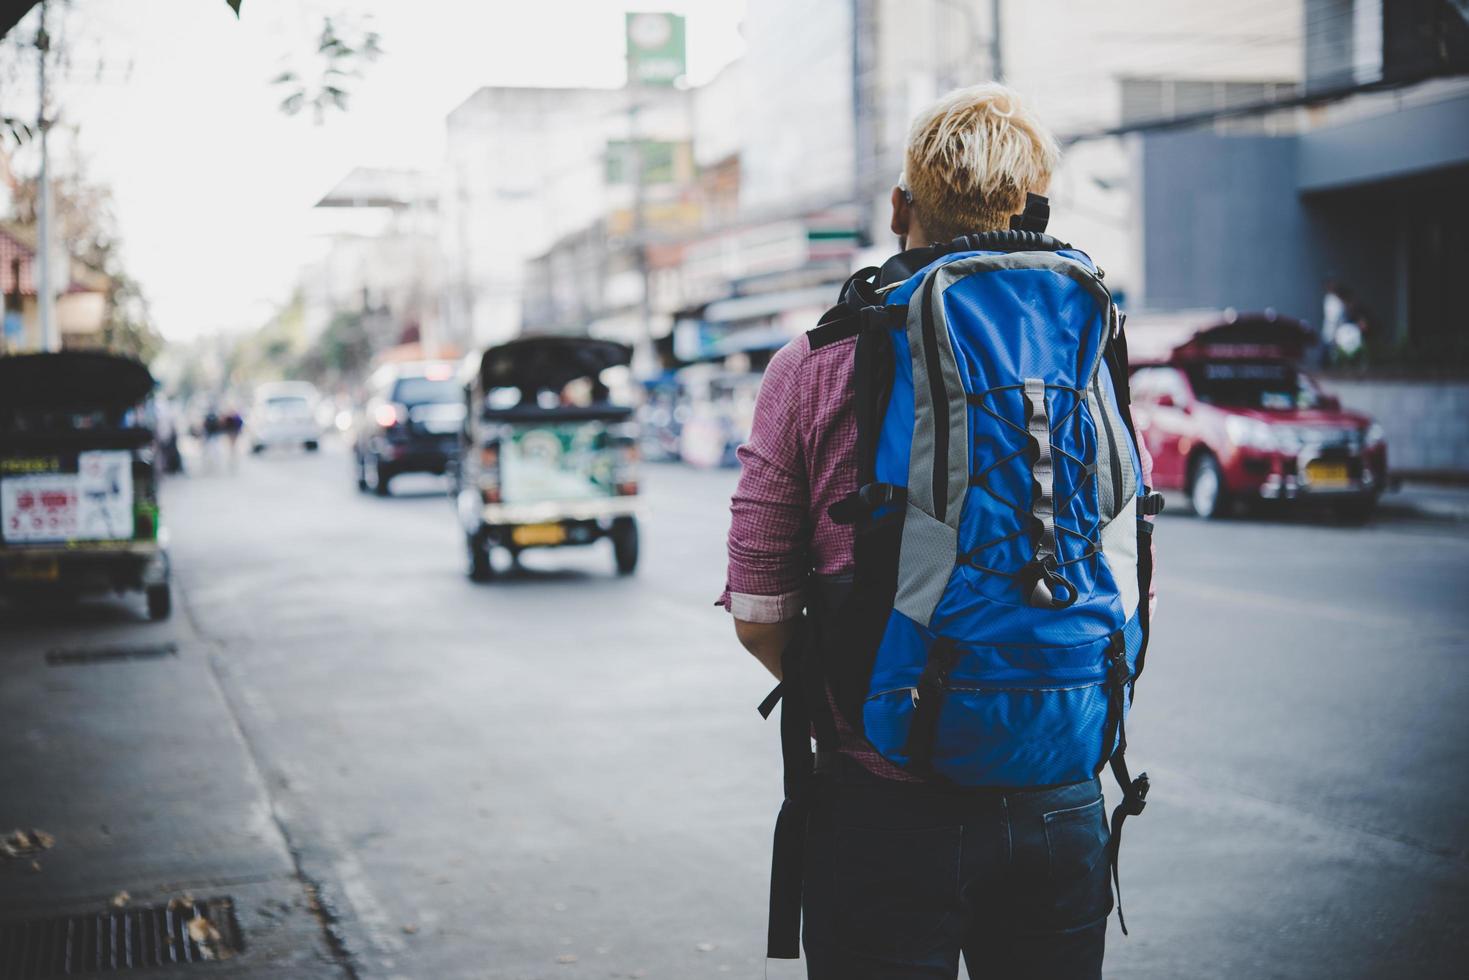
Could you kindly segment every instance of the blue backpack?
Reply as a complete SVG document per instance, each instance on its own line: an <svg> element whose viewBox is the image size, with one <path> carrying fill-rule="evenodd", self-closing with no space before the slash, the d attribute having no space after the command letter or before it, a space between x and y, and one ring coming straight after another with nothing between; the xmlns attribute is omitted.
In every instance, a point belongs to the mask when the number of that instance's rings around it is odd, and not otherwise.
<svg viewBox="0 0 1469 980"><path fill-rule="evenodd" d="M909 773L962 786L1035 787L1089 780L1110 763L1125 796L1112 816L1112 871L1123 819L1142 810L1149 786L1146 773L1132 780L1125 765L1125 720L1147 649L1152 524L1142 518L1161 511L1161 498L1144 486L1129 408L1124 324L1097 268L1083 252L1020 224L1016 230L976 235L895 257L908 263L880 289L878 269L864 269L847 282L840 302L808 336L813 349L856 335L857 491L831 509L831 518L854 528L855 571L852 583L825 615L809 614L804 638L785 658L787 804L803 810L801 769L810 759L809 734L834 745L826 695L879 753ZM772 915L771 956L779 944Z"/></svg>

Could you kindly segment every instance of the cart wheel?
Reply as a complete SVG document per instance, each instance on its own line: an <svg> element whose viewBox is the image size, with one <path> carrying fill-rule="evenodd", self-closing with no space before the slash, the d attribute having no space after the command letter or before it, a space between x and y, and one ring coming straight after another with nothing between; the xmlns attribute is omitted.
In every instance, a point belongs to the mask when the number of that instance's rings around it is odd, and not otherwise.
<svg viewBox="0 0 1469 980"><path fill-rule="evenodd" d="M478 582L487 582L492 580L496 575L488 544L482 541L475 535L466 535L466 542L468 558L467 573L471 581Z"/></svg>
<svg viewBox="0 0 1469 980"><path fill-rule="evenodd" d="M171 587L167 584L149 586L146 590L146 598L148 613L150 620L158 621L166 619L171 615Z"/></svg>
<svg viewBox="0 0 1469 980"><path fill-rule="evenodd" d="M373 492L380 497L390 496L389 484L391 479L391 474L385 473L382 467L380 459L374 457L373 466Z"/></svg>
<svg viewBox="0 0 1469 980"><path fill-rule="evenodd" d="M631 518L619 518L614 521L611 531L616 568L619 574L626 575L633 573L637 566L639 554L639 535L636 521Z"/></svg>

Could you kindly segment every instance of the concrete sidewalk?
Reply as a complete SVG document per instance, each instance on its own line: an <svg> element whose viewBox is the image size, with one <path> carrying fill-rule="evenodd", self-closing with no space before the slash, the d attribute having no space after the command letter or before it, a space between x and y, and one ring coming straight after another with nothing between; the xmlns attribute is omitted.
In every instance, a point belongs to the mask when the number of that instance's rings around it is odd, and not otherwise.
<svg viewBox="0 0 1469 980"><path fill-rule="evenodd" d="M223 696L206 649L181 611L168 623L149 623L140 608L114 601L70 605L0 604L0 715L6 722L0 765L0 838L17 829L41 831L50 846L36 853L0 857L0 924L164 904L182 897L232 899L245 950L209 968L216 976L322 978L347 975L326 941L321 914L275 820L264 781ZM32 975L7 961L7 951L0 949L0 974ZM129 975L152 976L153 970L132 970Z"/></svg>

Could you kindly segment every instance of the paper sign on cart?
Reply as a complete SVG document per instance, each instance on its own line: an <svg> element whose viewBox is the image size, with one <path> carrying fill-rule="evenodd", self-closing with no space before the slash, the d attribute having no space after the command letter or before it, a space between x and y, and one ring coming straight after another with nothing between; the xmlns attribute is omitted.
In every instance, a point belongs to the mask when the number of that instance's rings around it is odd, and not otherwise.
<svg viewBox="0 0 1469 980"><path fill-rule="evenodd" d="M0 477L0 530L6 543L61 542L71 540L117 540L134 536L133 511L132 455L129 451L103 450L78 453L75 472L30 472Z"/></svg>

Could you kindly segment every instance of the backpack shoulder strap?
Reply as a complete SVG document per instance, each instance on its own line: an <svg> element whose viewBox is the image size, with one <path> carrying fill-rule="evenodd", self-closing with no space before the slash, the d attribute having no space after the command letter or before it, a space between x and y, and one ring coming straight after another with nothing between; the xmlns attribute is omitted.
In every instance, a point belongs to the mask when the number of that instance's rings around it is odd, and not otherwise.
<svg viewBox="0 0 1469 980"><path fill-rule="evenodd" d="M854 273L842 286L837 303L825 312L814 329L806 332L810 349L815 350L857 335L863 323L862 310L881 303L876 284L879 272L878 267L866 267Z"/></svg>

